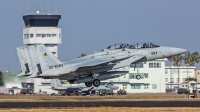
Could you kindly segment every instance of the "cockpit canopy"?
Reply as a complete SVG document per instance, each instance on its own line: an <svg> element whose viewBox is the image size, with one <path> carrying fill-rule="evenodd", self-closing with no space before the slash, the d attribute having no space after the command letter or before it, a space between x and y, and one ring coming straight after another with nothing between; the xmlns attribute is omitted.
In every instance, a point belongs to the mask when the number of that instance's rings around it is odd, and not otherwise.
<svg viewBox="0 0 200 112"><path fill-rule="evenodd" d="M129 44L123 43L116 43L118 44L114 44L112 45L107 47L106 49L112 50L115 49L121 49L126 48L130 45Z"/></svg>
<svg viewBox="0 0 200 112"><path fill-rule="evenodd" d="M115 49L121 49L125 48L130 49L137 49L148 48L152 48L161 47L158 45L153 43L147 42L140 42L138 43L133 44L121 43L114 44L112 45L107 47L106 49L112 50Z"/></svg>
<svg viewBox="0 0 200 112"><path fill-rule="evenodd" d="M152 48L161 47L158 45L153 43L145 42L140 42L138 43L137 43L129 45L129 49L137 49L148 48Z"/></svg>

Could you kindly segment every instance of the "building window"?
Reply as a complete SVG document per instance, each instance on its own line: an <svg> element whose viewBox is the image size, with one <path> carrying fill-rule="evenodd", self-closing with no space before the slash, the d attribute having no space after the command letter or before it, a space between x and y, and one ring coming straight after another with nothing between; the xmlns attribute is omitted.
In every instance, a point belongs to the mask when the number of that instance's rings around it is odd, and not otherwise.
<svg viewBox="0 0 200 112"><path fill-rule="evenodd" d="M192 83L189 85L194 87L195 85L196 84Z"/></svg>
<svg viewBox="0 0 200 112"><path fill-rule="evenodd" d="M171 69L170 72L171 70L171 74L178 74L178 69Z"/></svg>
<svg viewBox="0 0 200 112"><path fill-rule="evenodd" d="M123 83L123 89L127 89L127 83Z"/></svg>
<svg viewBox="0 0 200 112"><path fill-rule="evenodd" d="M134 79L134 74L133 73L129 73L129 77L130 79Z"/></svg>
<svg viewBox="0 0 200 112"><path fill-rule="evenodd" d="M140 79L143 79L147 77L148 79L148 74L146 73L129 73L129 79L136 79L136 76L139 75L140 75Z"/></svg>
<svg viewBox="0 0 200 112"><path fill-rule="evenodd" d="M131 89L141 89L141 85L139 84L131 84Z"/></svg>
<svg viewBox="0 0 200 112"><path fill-rule="evenodd" d="M152 67L157 68L157 63L154 63L154 66Z"/></svg>
<svg viewBox="0 0 200 112"><path fill-rule="evenodd" d="M178 78L176 78L176 82L178 83Z"/></svg>
<svg viewBox="0 0 200 112"><path fill-rule="evenodd" d="M148 78L148 73L144 73L145 78Z"/></svg>
<svg viewBox="0 0 200 112"><path fill-rule="evenodd" d="M134 68L135 67L139 68L143 68L143 63L141 62L139 63L135 65L136 64L132 64L129 66Z"/></svg>
<svg viewBox="0 0 200 112"><path fill-rule="evenodd" d="M135 89L135 84L131 84L131 89Z"/></svg>
<svg viewBox="0 0 200 112"><path fill-rule="evenodd" d="M141 88L140 84L135 84L135 88L137 89L141 89Z"/></svg>
<svg viewBox="0 0 200 112"><path fill-rule="evenodd" d="M34 34L30 34L30 38L33 38L34 36Z"/></svg>
<svg viewBox="0 0 200 112"><path fill-rule="evenodd" d="M149 68L161 68L161 63L149 63Z"/></svg>
<svg viewBox="0 0 200 112"><path fill-rule="evenodd" d="M144 73L139 73L139 74L142 80L143 78L144 80ZM138 75L138 74L137 73L137 75Z"/></svg>
<svg viewBox="0 0 200 112"><path fill-rule="evenodd" d="M46 34L42 34L42 38L46 37Z"/></svg>
<svg viewBox="0 0 200 112"><path fill-rule="evenodd" d="M56 34L52 34L52 37L56 37Z"/></svg>
<svg viewBox="0 0 200 112"><path fill-rule="evenodd" d="M174 78L171 78L171 81L169 82L174 83Z"/></svg>
<svg viewBox="0 0 200 112"><path fill-rule="evenodd" d="M29 34L24 34L24 39L28 39L29 38Z"/></svg>
<svg viewBox="0 0 200 112"><path fill-rule="evenodd" d="M61 38L61 34L59 34L59 38Z"/></svg>
<svg viewBox="0 0 200 112"><path fill-rule="evenodd" d="M36 37L41 37L43 35L41 34L36 34Z"/></svg>
<svg viewBox="0 0 200 112"><path fill-rule="evenodd" d="M157 68L161 68L161 63L157 63Z"/></svg>
<svg viewBox="0 0 200 112"><path fill-rule="evenodd" d="M168 69L165 69L165 74L168 74Z"/></svg>
<svg viewBox="0 0 200 112"><path fill-rule="evenodd" d="M153 68L153 63L149 63L149 68Z"/></svg>
<svg viewBox="0 0 200 112"><path fill-rule="evenodd" d="M183 78L183 83L186 79L187 78Z"/></svg>
<svg viewBox="0 0 200 112"><path fill-rule="evenodd" d="M168 82L168 78L165 78L165 82Z"/></svg>
<svg viewBox="0 0 200 112"><path fill-rule="evenodd" d="M51 37L51 34L47 34L47 37Z"/></svg>
<svg viewBox="0 0 200 112"><path fill-rule="evenodd" d="M182 71L182 73L188 73L186 72L191 73L192 73L192 71Z"/></svg>
<svg viewBox="0 0 200 112"><path fill-rule="evenodd" d="M152 89L157 89L157 84L152 84Z"/></svg>

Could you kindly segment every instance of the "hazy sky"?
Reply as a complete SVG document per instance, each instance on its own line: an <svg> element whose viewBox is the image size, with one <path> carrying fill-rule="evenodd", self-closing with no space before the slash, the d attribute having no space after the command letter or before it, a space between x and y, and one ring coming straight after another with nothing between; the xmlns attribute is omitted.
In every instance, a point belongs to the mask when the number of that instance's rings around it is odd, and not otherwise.
<svg viewBox="0 0 200 112"><path fill-rule="evenodd" d="M148 42L152 42L160 45L178 47L187 49L191 51L200 51L200 40L199 42L200 34L200 0L164 0L166 1L158 0L5 0L1 0L0 9L0 37L1 41L0 48L1 46L0 70L6 71L9 65L9 69L14 72L20 71L20 67L15 48L23 45L22 40L22 30L25 26L22 17L27 12L27 3L30 10L39 10L44 9L47 4L49 11L57 8L57 12L61 15L61 19L58 26L62 28L62 44L59 45L59 59L62 61L67 61L71 59L76 58L82 53L87 54L97 52L111 44L123 42L124 43Z"/></svg>

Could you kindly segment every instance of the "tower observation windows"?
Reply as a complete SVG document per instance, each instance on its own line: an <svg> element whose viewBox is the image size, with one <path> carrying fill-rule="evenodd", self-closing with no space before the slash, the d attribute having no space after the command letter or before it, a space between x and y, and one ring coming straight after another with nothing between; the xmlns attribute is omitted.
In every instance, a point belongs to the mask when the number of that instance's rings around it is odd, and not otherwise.
<svg viewBox="0 0 200 112"><path fill-rule="evenodd" d="M56 37L56 34L52 34L52 37Z"/></svg>
<svg viewBox="0 0 200 112"><path fill-rule="evenodd" d="M47 37L51 37L51 34L47 34Z"/></svg>
<svg viewBox="0 0 200 112"><path fill-rule="evenodd" d="M36 37L42 37L42 34L36 34Z"/></svg>
<svg viewBox="0 0 200 112"><path fill-rule="evenodd" d="M42 38L46 37L46 34L42 34Z"/></svg>
<svg viewBox="0 0 200 112"><path fill-rule="evenodd" d="M57 27L58 25L59 19L61 19L61 15L24 15L23 18L24 22L26 27Z"/></svg>
<svg viewBox="0 0 200 112"><path fill-rule="evenodd" d="M48 37L56 37L56 34L36 34L36 37L43 37L41 38Z"/></svg>
<svg viewBox="0 0 200 112"><path fill-rule="evenodd" d="M34 36L34 34L30 34L30 38L33 38Z"/></svg>
<svg viewBox="0 0 200 112"><path fill-rule="evenodd" d="M29 38L29 34L24 34L24 39L28 39Z"/></svg>

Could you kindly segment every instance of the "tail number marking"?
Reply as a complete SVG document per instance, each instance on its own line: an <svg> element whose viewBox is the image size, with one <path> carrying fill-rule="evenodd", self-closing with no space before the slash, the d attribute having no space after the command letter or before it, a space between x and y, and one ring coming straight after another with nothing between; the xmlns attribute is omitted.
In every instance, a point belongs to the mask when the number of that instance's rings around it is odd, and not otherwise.
<svg viewBox="0 0 200 112"><path fill-rule="evenodd" d="M49 69L51 69L63 67L63 64L56 64L58 65L53 65L49 66Z"/></svg>

